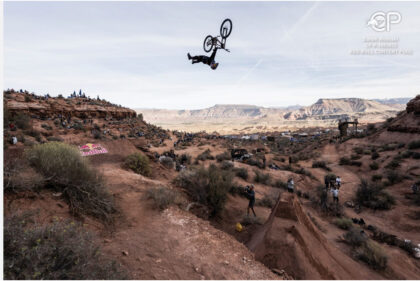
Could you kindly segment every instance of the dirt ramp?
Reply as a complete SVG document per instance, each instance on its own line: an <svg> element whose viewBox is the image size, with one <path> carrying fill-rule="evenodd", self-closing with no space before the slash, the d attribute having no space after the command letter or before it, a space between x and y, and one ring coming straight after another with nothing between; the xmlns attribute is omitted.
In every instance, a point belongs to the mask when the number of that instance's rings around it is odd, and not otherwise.
<svg viewBox="0 0 420 281"><path fill-rule="evenodd" d="M247 244L248 248L255 253L255 257L271 269L283 269L290 275L297 279L383 279L380 275L363 266L352 259L330 243L316 227L305 212L297 198L290 194L285 193L280 195L276 204L273 208L269 218L266 223L255 232Z"/></svg>

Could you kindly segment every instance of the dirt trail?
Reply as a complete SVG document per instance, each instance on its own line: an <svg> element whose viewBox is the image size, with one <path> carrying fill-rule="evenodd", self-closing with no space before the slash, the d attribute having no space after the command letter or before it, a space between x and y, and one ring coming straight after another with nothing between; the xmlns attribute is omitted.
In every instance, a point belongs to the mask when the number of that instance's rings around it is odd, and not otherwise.
<svg viewBox="0 0 420 281"><path fill-rule="evenodd" d="M151 180L122 169L119 163L100 163L98 168L102 170L110 187L123 214L124 220L119 222L112 237L105 236L103 246L105 251L118 260L128 269L134 279L279 279L279 277L253 258L252 254L246 247L224 232L217 230L206 221L200 219L188 212L172 207L161 213L152 209L151 202L144 199L144 191L153 186L168 186L168 181Z"/></svg>

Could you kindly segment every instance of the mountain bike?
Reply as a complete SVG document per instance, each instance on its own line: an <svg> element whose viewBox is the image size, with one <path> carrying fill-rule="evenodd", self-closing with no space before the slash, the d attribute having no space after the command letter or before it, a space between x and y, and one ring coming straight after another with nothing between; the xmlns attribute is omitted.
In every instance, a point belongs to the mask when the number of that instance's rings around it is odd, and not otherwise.
<svg viewBox="0 0 420 281"><path fill-rule="evenodd" d="M232 21L229 19L225 19L222 23L220 29L220 35L216 36L208 35L205 39L203 44L203 48L205 52L209 52L214 48L224 49L225 51L230 52L230 50L226 48L226 40L230 35L232 31L232 26L233 28Z"/></svg>

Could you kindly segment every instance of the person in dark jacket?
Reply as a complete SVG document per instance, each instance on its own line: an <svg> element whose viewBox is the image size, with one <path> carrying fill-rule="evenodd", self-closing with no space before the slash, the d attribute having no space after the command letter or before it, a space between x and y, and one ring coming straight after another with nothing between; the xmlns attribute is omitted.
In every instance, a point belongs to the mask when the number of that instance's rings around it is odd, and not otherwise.
<svg viewBox="0 0 420 281"><path fill-rule="evenodd" d="M249 210L251 209L255 217L256 217L256 214L254 210L255 198L255 196L254 185L252 185L248 187L247 186L246 191L247 192L249 199L249 204L247 210L247 214L249 217Z"/></svg>
<svg viewBox="0 0 420 281"><path fill-rule="evenodd" d="M208 65L214 70L218 67L218 63L215 62L215 58L218 48L214 48L213 52L210 57L202 55L200 56L191 56L188 52L188 59L191 60L192 60L192 64L199 63L201 62Z"/></svg>

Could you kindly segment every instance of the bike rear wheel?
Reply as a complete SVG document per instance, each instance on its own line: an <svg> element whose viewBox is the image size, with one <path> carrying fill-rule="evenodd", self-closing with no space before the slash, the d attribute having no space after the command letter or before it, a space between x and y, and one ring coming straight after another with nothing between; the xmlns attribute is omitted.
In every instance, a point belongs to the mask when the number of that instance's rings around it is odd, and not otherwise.
<svg viewBox="0 0 420 281"><path fill-rule="evenodd" d="M225 38L229 37L232 31L232 29L233 25L231 20L229 19L225 19L222 23L222 24L220 28L220 34L222 38Z"/></svg>
<svg viewBox="0 0 420 281"><path fill-rule="evenodd" d="M213 37L210 35L208 35L205 39L203 43L203 48L205 52L210 52L212 50L213 46Z"/></svg>

